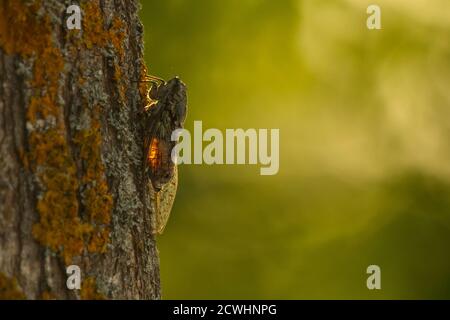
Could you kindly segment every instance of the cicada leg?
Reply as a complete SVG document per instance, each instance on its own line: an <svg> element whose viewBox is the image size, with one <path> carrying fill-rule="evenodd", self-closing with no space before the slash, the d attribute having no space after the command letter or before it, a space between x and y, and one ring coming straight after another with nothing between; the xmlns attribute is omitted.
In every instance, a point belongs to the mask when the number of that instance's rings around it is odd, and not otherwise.
<svg viewBox="0 0 450 320"><path fill-rule="evenodd" d="M152 75L148 75L144 77L143 81L146 82L151 82L157 85L158 86L162 85L160 84L165 84L166 82L165 80L159 77L153 76Z"/></svg>
<svg viewBox="0 0 450 320"><path fill-rule="evenodd" d="M147 110L158 103L158 100L151 97L151 93L153 88L153 85L156 85L157 90L158 89L160 85L164 84L166 83L164 79L154 76L150 75L146 75L144 79L139 82L148 82L152 84L150 88L148 89L147 94L147 99L148 103L145 107L145 110Z"/></svg>

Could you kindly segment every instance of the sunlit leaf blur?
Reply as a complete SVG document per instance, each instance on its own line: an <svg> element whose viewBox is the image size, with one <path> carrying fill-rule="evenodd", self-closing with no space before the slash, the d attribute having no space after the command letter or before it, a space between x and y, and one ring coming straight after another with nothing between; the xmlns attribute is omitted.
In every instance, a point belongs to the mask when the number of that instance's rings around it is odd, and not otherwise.
<svg viewBox="0 0 450 320"><path fill-rule="evenodd" d="M179 189L173 211L164 235L158 238L164 298L407 298L450 298L450 0L377 0L382 9L382 31L369 31L366 27L366 7L374 1L356 0L189 0L144 0L141 14L145 27L145 54L150 73L168 79L178 74L188 86L189 108L186 128L192 129L194 120L202 120L204 128L280 128L280 172L274 176L259 176L259 165L181 165ZM366 286L366 267L372 264L380 265L382 274L382 290L369 291Z"/></svg>

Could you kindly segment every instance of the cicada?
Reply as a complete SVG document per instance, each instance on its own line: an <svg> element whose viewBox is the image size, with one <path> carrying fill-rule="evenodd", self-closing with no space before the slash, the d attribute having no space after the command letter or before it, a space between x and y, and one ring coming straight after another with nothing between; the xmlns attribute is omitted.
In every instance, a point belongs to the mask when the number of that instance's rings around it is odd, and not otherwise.
<svg viewBox="0 0 450 320"><path fill-rule="evenodd" d="M178 183L178 176L177 167L172 158L172 151L177 142L171 140L172 134L175 130L183 128L187 112L187 102L186 85L177 77L167 81L154 77L148 77L145 81L153 83L148 92L148 98L149 104L145 107L144 160L144 173L151 190L154 215L152 221L152 234L162 234L169 218L175 197Z"/></svg>

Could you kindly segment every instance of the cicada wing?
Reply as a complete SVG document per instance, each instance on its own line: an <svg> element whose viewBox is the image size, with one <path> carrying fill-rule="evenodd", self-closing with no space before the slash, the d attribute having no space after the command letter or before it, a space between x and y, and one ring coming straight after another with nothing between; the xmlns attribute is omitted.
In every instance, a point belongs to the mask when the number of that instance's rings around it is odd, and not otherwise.
<svg viewBox="0 0 450 320"><path fill-rule="evenodd" d="M154 198L152 202L154 206L153 210L154 214L151 222L152 226L152 234L161 235L163 232L166 226L170 216L174 202L176 194L178 182L178 173L176 165L175 167L173 176L171 180L158 192L153 193Z"/></svg>

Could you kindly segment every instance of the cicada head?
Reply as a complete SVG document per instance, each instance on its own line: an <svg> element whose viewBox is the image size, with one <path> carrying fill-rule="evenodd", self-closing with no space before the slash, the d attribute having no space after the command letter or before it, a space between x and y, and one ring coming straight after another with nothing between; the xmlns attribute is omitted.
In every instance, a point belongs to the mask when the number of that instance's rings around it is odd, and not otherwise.
<svg viewBox="0 0 450 320"><path fill-rule="evenodd" d="M183 127L187 112L187 99L186 86L177 76L167 82L159 86L153 94L156 100L158 100L158 104L162 107L169 113L170 123L174 130Z"/></svg>

